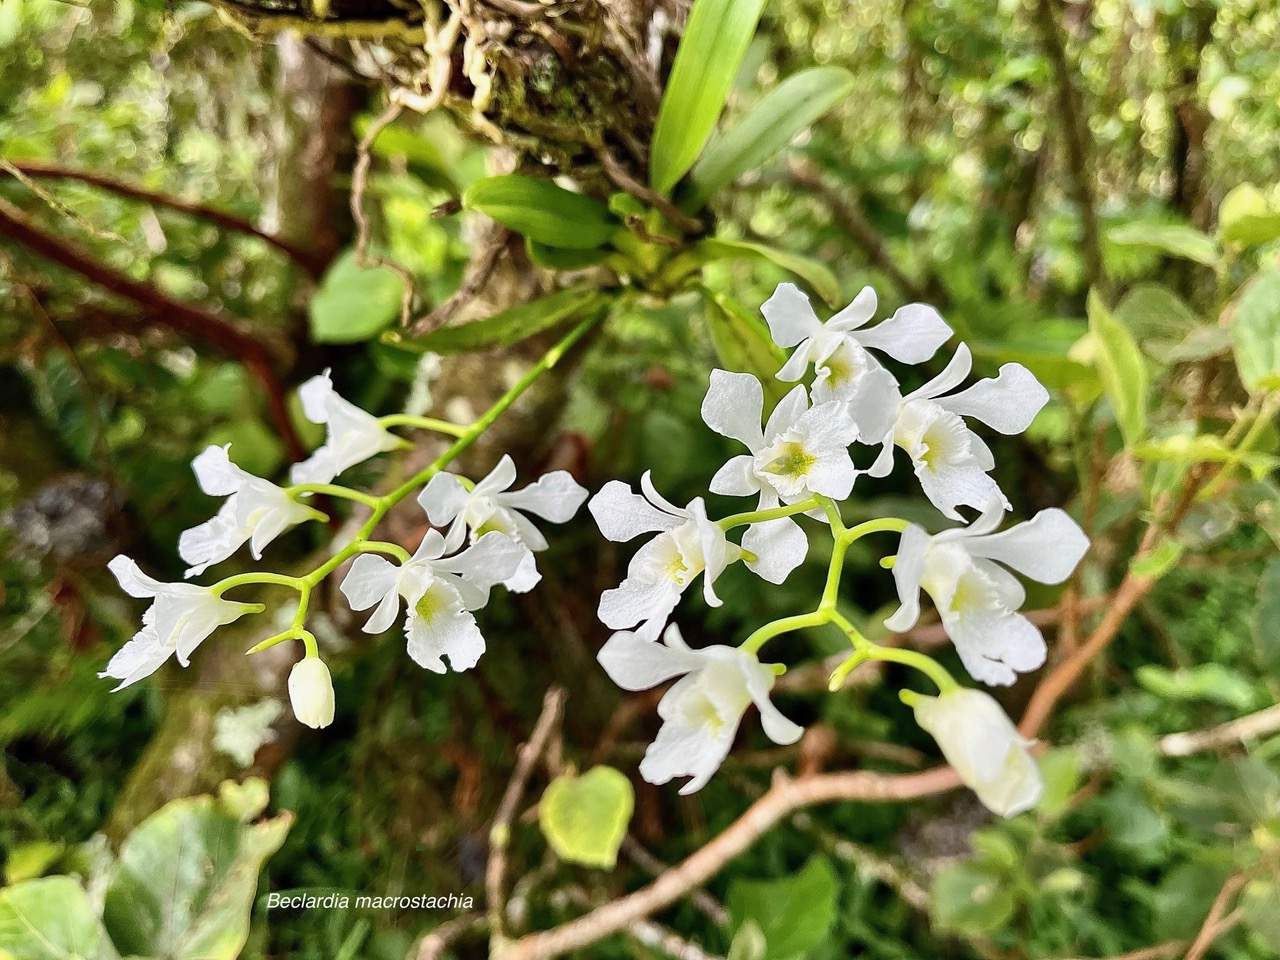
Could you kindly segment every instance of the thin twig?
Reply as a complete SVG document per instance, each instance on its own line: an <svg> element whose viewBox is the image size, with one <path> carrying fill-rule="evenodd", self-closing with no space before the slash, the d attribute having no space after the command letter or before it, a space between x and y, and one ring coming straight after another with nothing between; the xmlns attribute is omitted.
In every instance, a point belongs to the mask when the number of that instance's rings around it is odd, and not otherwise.
<svg viewBox="0 0 1280 960"><path fill-rule="evenodd" d="M528 780L540 756L545 749L558 724L566 694L563 688L553 685L545 694L541 712L528 741L518 749L514 771L501 800L490 829L489 850L485 873L485 884L491 940L495 947L502 942L504 926L503 912L506 853L509 843L511 825Z"/></svg>
<svg viewBox="0 0 1280 960"><path fill-rule="evenodd" d="M1280 703L1248 715L1205 730L1173 733L1160 738L1158 746L1161 755L1172 757L1180 757L1235 744L1280 730Z"/></svg>
<svg viewBox="0 0 1280 960"><path fill-rule="evenodd" d="M1224 932L1239 919L1238 914L1226 916L1228 906L1236 894L1244 885L1249 876L1248 872L1239 872L1228 877L1218 892L1202 925L1186 954L1184 960L1199 960L1209 950L1216 938Z"/></svg>
<svg viewBox="0 0 1280 960"><path fill-rule="evenodd" d="M680 210L667 198L649 188L635 179L607 148L601 147L596 152L603 171L615 186L658 210L674 225L687 234L698 234L703 228L702 222Z"/></svg>
<svg viewBox="0 0 1280 960"><path fill-rule="evenodd" d="M431 311L414 321L410 329L410 336L422 336L438 328L450 320L468 303L477 296L487 283L502 255L506 251L511 234L507 228L495 223L469 263L462 281L457 290Z"/></svg>
<svg viewBox="0 0 1280 960"><path fill-rule="evenodd" d="M372 161L372 146L382 131L399 117L405 107L393 101L372 121L357 146L356 160L353 167L350 200L350 208L357 230L355 249L356 263L362 267L386 267L396 273L402 281L401 306L401 325L407 325L411 315L415 288L412 275L408 269L393 260L370 254L368 250L369 236L369 222L364 205L368 176Z"/></svg>
<svg viewBox="0 0 1280 960"><path fill-rule="evenodd" d="M206 205L137 186L100 173L37 161L9 161L0 165L0 169L11 168L30 178L55 179L71 179L104 189L123 196L145 201L197 217L231 230L254 236L284 253L313 277L320 277L328 262L322 253L301 247L288 240L263 231L247 219Z"/></svg>
<svg viewBox="0 0 1280 960"><path fill-rule="evenodd" d="M262 385L269 409L291 459L302 459L304 452L287 409L285 389L276 372L273 363L275 353L268 344L222 313L172 298L155 286L135 279L102 263L80 247L43 229L30 221L21 210L0 199L0 234L8 237L41 256L79 274L105 290L141 305L150 316L171 328L191 335L238 358Z"/></svg>
<svg viewBox="0 0 1280 960"><path fill-rule="evenodd" d="M622 849L631 860L652 876L656 877L670 869L669 865L651 853L629 834L624 838ZM718 926L727 926L729 922L728 910L718 901L701 889L694 889L689 895L690 902L701 911Z"/></svg>

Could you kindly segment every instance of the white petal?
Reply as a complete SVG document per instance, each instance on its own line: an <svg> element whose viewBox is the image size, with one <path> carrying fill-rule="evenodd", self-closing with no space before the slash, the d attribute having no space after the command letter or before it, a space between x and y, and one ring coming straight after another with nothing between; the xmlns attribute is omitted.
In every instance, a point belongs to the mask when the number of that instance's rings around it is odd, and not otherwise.
<svg viewBox="0 0 1280 960"><path fill-rule="evenodd" d="M881 450L872 465L865 473L874 478L881 478L888 475L892 471L896 447L892 434L888 434L883 440Z"/></svg>
<svg viewBox="0 0 1280 960"><path fill-rule="evenodd" d="M659 510L625 484L616 480L611 480L588 502L588 508L601 532L607 539L616 542L624 542L644 533L672 530L684 520L670 515Z"/></svg>
<svg viewBox="0 0 1280 960"><path fill-rule="evenodd" d="M121 681L111 692L117 691L151 675L167 661L174 651L159 644L155 629L148 626L140 631L114 654L104 670L97 675L102 678L110 677Z"/></svg>
<svg viewBox="0 0 1280 960"><path fill-rule="evenodd" d="M794 284L785 282L778 285L771 297L761 306L761 311L769 327L772 338L777 345L785 348L794 346L820 329L821 324L813 310L808 297Z"/></svg>
<svg viewBox="0 0 1280 960"><path fill-rule="evenodd" d="M848 404L850 417L856 428L858 442L870 445L881 443L885 437L891 435L899 406L902 400L897 381L889 371L877 365L868 371L860 378L855 391Z"/></svg>
<svg viewBox="0 0 1280 960"><path fill-rule="evenodd" d="M474 492L479 495L491 495L508 490L517 477L517 469L509 454L504 454L488 475L476 484Z"/></svg>
<svg viewBox="0 0 1280 960"><path fill-rule="evenodd" d="M395 595L400 572L399 568L383 557L367 553L357 556L339 587L352 609L358 611L364 610L379 602L388 595Z"/></svg>
<svg viewBox="0 0 1280 960"><path fill-rule="evenodd" d="M779 584L804 561L808 547L808 539L804 532L795 521L788 517L752 524L745 533L742 540L742 548L755 555L756 559L745 563L748 568L768 582Z"/></svg>
<svg viewBox="0 0 1280 960"><path fill-rule="evenodd" d="M1046 657L1046 645L1039 629L1021 614L1005 610L972 610L958 617L943 613L943 625L954 644L966 669L974 679L989 685L1009 685L1015 681L1017 673L1034 670L1043 665Z"/></svg>
<svg viewBox="0 0 1280 960"><path fill-rule="evenodd" d="M680 598L680 588L672 580L649 580L629 575L618 587L602 592L598 609L598 617L604 625L614 630L631 628L641 623L653 621L658 629L674 609ZM650 629L646 634L655 633L656 629Z"/></svg>
<svg viewBox="0 0 1280 960"><path fill-rule="evenodd" d="M908 395L905 399L929 399L937 397L958 386L968 376L972 366L972 357L968 346L962 342L943 371L920 388Z"/></svg>
<svg viewBox="0 0 1280 960"><path fill-rule="evenodd" d="M467 584L478 591L478 596L468 599L466 606L470 611L486 604L491 587L515 575L529 549L505 534L490 531L479 538L473 546L458 554L435 561L434 566L465 578Z"/></svg>
<svg viewBox="0 0 1280 960"><path fill-rule="evenodd" d="M228 451L230 443L222 446L210 445L192 460L192 467L201 490L211 496L228 496L237 492L242 484L245 472L230 461Z"/></svg>
<svg viewBox="0 0 1280 960"><path fill-rule="evenodd" d="M805 374L811 361L810 352L811 340L805 340L797 347L779 370L775 376L778 380L786 382L793 382L801 379Z"/></svg>
<svg viewBox="0 0 1280 960"><path fill-rule="evenodd" d="M425 617L417 607L411 611L406 623L407 649L412 659L424 668L441 673L445 672L442 657L448 657L450 667L457 672L473 667L485 650L485 642L473 615L463 609L461 598L450 588L442 583L434 583L418 602L418 607L426 606L431 614Z"/></svg>
<svg viewBox="0 0 1280 960"><path fill-rule="evenodd" d="M425 561L429 562L439 559L447 550L447 545L443 535L438 531L433 529L427 531L411 557L410 563L415 564Z"/></svg>
<svg viewBox="0 0 1280 960"><path fill-rule="evenodd" d="M975 465L957 467L941 463L935 471L917 464L916 473L926 497L947 517L958 520L962 518L955 507L969 506L979 510L985 509L994 498L1008 510L1010 505L995 480Z"/></svg>
<svg viewBox="0 0 1280 960"><path fill-rule="evenodd" d="M312 456L293 465L290 470L290 481L294 484L327 483L333 480L341 470L335 452L326 445L322 445L313 452Z"/></svg>
<svg viewBox="0 0 1280 960"><path fill-rule="evenodd" d="M598 653L597 659L615 684L624 690L633 691L648 689L671 678L700 668L703 662L697 654L686 649L676 649L659 642L641 638L632 632L617 632L612 635Z"/></svg>
<svg viewBox="0 0 1280 960"><path fill-rule="evenodd" d="M967 389L952 396L939 398L936 402L944 408L962 416L973 417L1003 434L1010 435L1022 433L1048 401L1048 392L1028 369L1018 363L1008 363L1001 366L997 377L980 380Z"/></svg>
<svg viewBox="0 0 1280 960"><path fill-rule="evenodd" d="M774 742L781 745L786 745L796 742L803 735L803 728L783 715L769 697L776 676L770 667L758 663L754 657L750 657L751 662L745 665L747 689L760 714L763 728L767 736Z"/></svg>
<svg viewBox="0 0 1280 960"><path fill-rule="evenodd" d="M754 458L750 455L741 455L732 458L723 465L712 478L708 488L711 493L730 496L749 496L760 491L760 482L754 472Z"/></svg>
<svg viewBox="0 0 1280 960"><path fill-rule="evenodd" d="M988 558L1004 564L1036 581L1047 584L1059 584L1067 579L1089 547L1088 539L1075 521L1062 510L1054 508L1039 512L1032 520L1018 524L1003 532L970 538L965 546L973 556Z"/></svg>
<svg viewBox="0 0 1280 960"><path fill-rule="evenodd" d="M470 495L458 478L451 473L441 472L432 477L417 498L432 524L438 527L447 525L457 517L467 503Z"/></svg>
<svg viewBox="0 0 1280 960"><path fill-rule="evenodd" d="M510 507L530 512L554 523L565 523L574 516L587 497L587 490L575 481L570 473L562 470L545 474L534 483L521 490L501 495L499 501Z"/></svg>
<svg viewBox="0 0 1280 960"><path fill-rule="evenodd" d="M797 385L784 396L771 413L765 426L763 433L766 442L772 443L776 438L796 424L809 408L808 395L803 385Z"/></svg>
<svg viewBox="0 0 1280 960"><path fill-rule="evenodd" d="M874 288L865 285L851 303L832 316L825 326L827 330L849 332L864 326L875 314L878 302Z"/></svg>
<svg viewBox="0 0 1280 960"><path fill-rule="evenodd" d="M730 372L716 369L711 372L709 387L701 407L701 414L704 421L713 431L741 442L753 451L763 445L761 422L763 410L763 389L759 380L751 374Z"/></svg>
<svg viewBox="0 0 1280 960"><path fill-rule="evenodd" d="M235 495L231 496L224 504L217 515L204 523L184 531L179 536L178 552L181 559L193 565L186 570L184 575L188 578L201 574L210 566L230 558L249 538L249 532L242 529L235 519L236 510Z"/></svg>
<svg viewBox="0 0 1280 960"><path fill-rule="evenodd" d="M889 318L868 330L859 332L856 336L865 347L879 350L901 362L911 364L921 363L931 358L953 332L935 308L924 304L912 303L902 307Z"/></svg>
<svg viewBox="0 0 1280 960"><path fill-rule="evenodd" d="M926 554L930 543L930 538L925 529L910 523L903 531L892 570L900 606L896 612L884 621L886 627L893 632L902 632L912 627L919 620L920 608L919 595L925 567Z"/></svg>
<svg viewBox="0 0 1280 960"><path fill-rule="evenodd" d="M155 597L165 585L143 573L133 560L123 555L117 555L108 563L108 568L113 574L121 587L128 595L139 598Z"/></svg>
<svg viewBox="0 0 1280 960"><path fill-rule="evenodd" d="M321 374L311 378L299 387L298 393L306 418L314 423L321 424L326 423L328 418L327 407L328 400L334 393L330 376L330 370L326 369Z"/></svg>
<svg viewBox="0 0 1280 960"><path fill-rule="evenodd" d="M512 593L526 593L538 584L543 577L537 569L536 559L532 550L526 549L523 557L515 573L503 582L503 586Z"/></svg>
<svg viewBox="0 0 1280 960"><path fill-rule="evenodd" d="M531 551L537 552L546 550L549 545L546 539L533 523L522 514L517 511L500 508L500 512L504 514L514 530L516 538Z"/></svg>
<svg viewBox="0 0 1280 960"><path fill-rule="evenodd" d="M395 589L391 589L378 601L373 613L362 627L363 632L371 634L379 634L391 628L399 614L401 597Z"/></svg>

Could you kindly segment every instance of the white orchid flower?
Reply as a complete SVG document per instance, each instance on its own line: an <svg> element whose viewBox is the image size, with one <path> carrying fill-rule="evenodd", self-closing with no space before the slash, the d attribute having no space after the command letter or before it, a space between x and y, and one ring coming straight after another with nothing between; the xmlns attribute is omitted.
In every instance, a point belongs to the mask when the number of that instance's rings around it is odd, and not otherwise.
<svg viewBox="0 0 1280 960"><path fill-rule="evenodd" d="M768 698L777 675L773 669L739 648L720 645L694 650L686 644L677 626L668 626L660 643L625 631L614 634L600 651L597 658L613 681L627 691L645 690L674 677L682 677L664 695L656 708L664 723L640 765L641 774L649 783L662 784L682 775L693 778L678 791L686 795L703 788L728 754L745 709L753 702L759 710L765 732L776 744L794 744L804 729L786 718Z"/></svg>
<svg viewBox="0 0 1280 960"><path fill-rule="evenodd" d="M221 626L233 622L245 614L262 611L262 605L224 600L210 588L181 582L164 583L144 574L133 560L118 554L108 565L124 592L136 598L153 598L153 602L143 614L143 628L113 656L100 677L110 677L122 681L115 689L119 690L151 675L175 654L182 665L187 667L191 655L201 642Z"/></svg>
<svg viewBox="0 0 1280 960"><path fill-rule="evenodd" d="M554 523L564 523L574 516L587 496L587 491L564 470L545 474L534 483L518 491L509 490L516 477L516 468L510 456L504 455L492 471L469 491L457 477L448 473L439 473L432 477L418 499L433 525L448 528L445 537L447 551L454 551L461 546L469 529L473 542L486 532L497 531L529 548L520 567L504 585L514 592L526 592L541 580L532 554L547 549L547 540L523 512L532 513Z"/></svg>
<svg viewBox="0 0 1280 960"><path fill-rule="evenodd" d="M752 453L731 458L714 476L708 489L714 493L738 496L758 494L760 509L799 501L818 493L840 501L849 495L858 474L847 449L859 434L844 403L833 401L810 408L804 386L798 386L783 397L762 428L763 390L760 381L750 374L714 370L701 410L704 422L715 432L743 443ZM743 536L742 548L757 557L746 565L765 579L779 584L803 561L808 545L804 533L791 518L782 518L752 525Z"/></svg>
<svg viewBox="0 0 1280 960"><path fill-rule="evenodd" d="M291 481L296 484L311 483L328 483L345 470L380 453L407 446L407 442L384 428L375 417L338 395L332 385L330 370L326 369L323 373L310 379L298 389L305 416L313 423L327 425L326 442L314 451L310 458L294 465L291 471Z"/></svg>
<svg viewBox="0 0 1280 960"><path fill-rule="evenodd" d="M587 505L603 535L613 542L625 542L645 533L659 534L639 549L628 566L628 575L619 587L603 592L599 606L600 621L614 630L642 625L636 634L655 640L686 588L702 573L704 598L711 607L722 604L714 591L714 582L728 565L742 556L740 548L726 539L724 531L707 517L705 502L697 497L682 509L671 504L657 492L647 471L641 479L642 497L618 480L608 482Z"/></svg>
<svg viewBox="0 0 1280 960"><path fill-rule="evenodd" d="M955 689L933 697L919 696L914 705L915 716L920 726L934 737L946 759L987 808L1002 816L1010 817L1034 807L1041 797L1043 784L1037 764L1027 749L1028 743L1018 732L1000 705L986 692L972 689Z"/></svg>
<svg viewBox="0 0 1280 960"><path fill-rule="evenodd" d="M228 497L213 519L182 532L179 539L179 553L183 560L193 565L184 572L187 578L201 574L210 566L227 559L248 541L253 558L260 559L264 548L279 535L294 525L312 519L325 520L324 514L293 499L282 488L239 467L229 459L227 446L209 446L191 462L201 490L211 496Z"/></svg>
<svg viewBox="0 0 1280 960"><path fill-rule="evenodd" d="M1017 363L1004 363L995 378L984 379L955 394L942 396L965 380L972 367L971 352L963 343L941 374L901 400L891 433L883 439L883 449L868 473L877 477L887 475L892 468L894 445L906 450L928 499L950 519L961 519L956 507L963 505L982 510L992 498L998 498L1008 510L1008 502L989 472L995 465L990 449L961 419L969 416L1008 436L1025 430L1048 400L1048 393L1028 369Z"/></svg>
<svg viewBox="0 0 1280 960"><path fill-rule="evenodd" d="M1044 584L1059 584L1068 578L1088 548L1088 540L1081 529L1064 511L1055 508L1042 511L1032 519L995 533L1004 513L1001 501L991 501L982 515L969 526L946 530L931 536L919 526L909 524L903 532L893 570L901 606L884 624L897 633L911 628L920 616L919 595L921 588L930 595L967 671L977 680L992 685L1011 685L1017 674L1038 668L1045 660L1046 646L1038 627L1017 611L1026 598L1022 585L1000 563Z"/></svg>
<svg viewBox="0 0 1280 960"><path fill-rule="evenodd" d="M292 709L298 721L313 729L328 727L333 721L335 709L335 700L330 671L324 661L315 656L307 656L297 662L291 670L288 680L288 690Z"/></svg>
<svg viewBox="0 0 1280 960"><path fill-rule="evenodd" d="M864 442L878 442L891 427L895 405L900 397L897 380L870 351L879 351L903 363L915 364L930 359L953 332L934 307L918 303L906 304L885 321L867 328L877 309L877 297L871 286L864 287L851 303L823 323L818 318L807 296L794 284L782 282L761 308L775 343L784 348L797 347L776 377L784 381L798 381L812 365L816 375L810 393L815 404L835 400L848 401Z"/></svg>
<svg viewBox="0 0 1280 960"><path fill-rule="evenodd" d="M448 656L450 667L458 672L473 667L485 650L485 641L471 612L486 605L491 588L514 575L528 549L499 532L484 533L471 548L447 557L445 539L438 531L430 530L410 559L399 566L375 554L363 554L354 561L340 588L354 611L377 606L363 628L367 633L380 633L390 628L398 616L402 599L409 611L405 626L409 654L420 666L441 674L446 670L442 657Z"/></svg>

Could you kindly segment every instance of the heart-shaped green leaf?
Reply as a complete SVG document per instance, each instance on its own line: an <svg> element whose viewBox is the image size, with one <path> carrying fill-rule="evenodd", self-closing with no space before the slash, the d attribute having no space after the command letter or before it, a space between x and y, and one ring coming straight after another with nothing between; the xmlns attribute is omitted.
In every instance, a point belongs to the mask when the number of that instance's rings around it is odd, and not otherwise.
<svg viewBox="0 0 1280 960"><path fill-rule="evenodd" d="M357 343L373 337L400 314L404 280L387 267L362 268L357 264L355 250L348 250L338 257L329 267L309 305L309 323L311 339L318 343Z"/></svg>
<svg viewBox="0 0 1280 960"><path fill-rule="evenodd" d="M480 179L470 186L463 195L463 203L466 208L480 211L533 241L551 247L574 250L590 250L604 245L620 225L603 203L561 187L549 180L513 174Z"/></svg>
<svg viewBox="0 0 1280 960"><path fill-rule="evenodd" d="M539 821L544 836L560 859L588 866L610 869L615 866L618 850L625 835L634 807L634 790L627 777L613 767L597 766L580 776L568 774L556 778L545 791L539 805Z"/></svg>

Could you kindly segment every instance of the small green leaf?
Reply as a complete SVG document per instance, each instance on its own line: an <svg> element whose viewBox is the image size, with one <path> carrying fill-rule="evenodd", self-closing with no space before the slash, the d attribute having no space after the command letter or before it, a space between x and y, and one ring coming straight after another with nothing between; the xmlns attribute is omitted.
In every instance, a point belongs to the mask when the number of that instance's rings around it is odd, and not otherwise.
<svg viewBox="0 0 1280 960"><path fill-rule="evenodd" d="M548 269L559 270L573 270L586 268L603 262L610 254L610 250L598 248L587 250L578 250L554 247L539 243L526 237L526 250L531 261L537 265Z"/></svg>
<svg viewBox="0 0 1280 960"><path fill-rule="evenodd" d="M585 313L599 304L605 296L593 286L583 285L568 288L516 306L489 317L455 326L444 327L418 338L403 339L398 331L388 331L383 339L402 348L419 352L454 353L487 349L514 344L566 320Z"/></svg>
<svg viewBox="0 0 1280 960"><path fill-rule="evenodd" d="M826 302L834 306L840 298L839 284L833 273L820 262L765 245L744 241L717 238L700 241L692 252L694 260L700 264L718 261L748 258L769 262L797 276Z"/></svg>
<svg viewBox="0 0 1280 960"><path fill-rule="evenodd" d="M1042 815L1055 816L1065 812L1068 802L1077 790L1081 779L1079 749L1072 747L1061 747L1045 751L1037 760L1044 788L1037 809Z"/></svg>
<svg viewBox="0 0 1280 960"><path fill-rule="evenodd" d="M1133 246L1156 250L1165 254L1210 266L1216 265L1220 258L1220 251L1214 238L1188 225L1153 222L1131 222L1108 230L1107 237L1111 243L1123 246Z"/></svg>
<svg viewBox="0 0 1280 960"><path fill-rule="evenodd" d="M1006 925L1014 914L1016 903L1009 881L990 870L966 861L943 866L934 877L931 889L931 914L938 929L972 935L990 934Z"/></svg>
<svg viewBox="0 0 1280 960"><path fill-rule="evenodd" d="M1095 361L1105 390L1111 404L1126 445L1131 447L1141 440L1145 430L1147 399L1147 371L1138 347L1129 331L1111 314L1095 291L1090 291L1087 304L1089 328L1097 347Z"/></svg>
<svg viewBox="0 0 1280 960"><path fill-rule="evenodd" d="M1253 934L1265 943L1274 951L1280 952L1280 881L1273 877L1253 879L1245 886L1240 903L1244 921Z"/></svg>
<svg viewBox="0 0 1280 960"><path fill-rule="evenodd" d="M59 876L33 880L0 889L0 957L10 955L21 960L118 960L119 955L106 934L84 890L78 882L70 877Z"/></svg>
<svg viewBox="0 0 1280 960"><path fill-rule="evenodd" d="M1225 880L1233 870L1229 850L1220 848L1206 850L1170 872L1160 884L1156 892L1153 904L1155 933L1158 940L1184 939L1194 937L1199 930Z"/></svg>
<svg viewBox="0 0 1280 960"><path fill-rule="evenodd" d="M736 879L730 882L726 904L729 911L731 929L738 933L754 922L764 937L766 947L761 960L790 960L807 954L825 941L835 923L840 882L829 862L821 855L815 854L794 874L777 879L756 881Z"/></svg>
<svg viewBox="0 0 1280 960"><path fill-rule="evenodd" d="M1140 342L1153 339L1164 341L1180 341L1202 324L1202 319L1180 298L1165 287L1155 284L1140 284L1131 289L1114 311L1116 317Z"/></svg>
<svg viewBox="0 0 1280 960"><path fill-rule="evenodd" d="M363 268L357 265L355 250L347 250L334 260L326 272L308 307L311 340L318 343L348 344L368 340L392 322L400 314L404 280L387 267Z"/></svg>
<svg viewBox="0 0 1280 960"><path fill-rule="evenodd" d="M574 250L590 250L603 246L620 226L603 203L563 188L548 179L509 174L478 180L463 193L463 204L468 209L478 210L535 242L552 247Z"/></svg>
<svg viewBox="0 0 1280 960"><path fill-rule="evenodd" d="M1280 211L1252 184L1244 183L1229 191L1223 200L1219 210L1219 233L1224 242L1248 246L1267 243L1280 237Z"/></svg>
<svg viewBox="0 0 1280 960"><path fill-rule="evenodd" d="M1274 377L1280 377L1280 268L1270 267L1258 272L1246 286L1236 303L1232 323L1232 336L1236 363L1242 380L1249 391L1266 390Z"/></svg>
<svg viewBox="0 0 1280 960"><path fill-rule="evenodd" d="M5 883L10 885L42 876L48 869L62 854L65 848L63 843L44 840L37 840L15 846L9 853L4 866Z"/></svg>
<svg viewBox="0 0 1280 960"><path fill-rule="evenodd" d="M691 167L709 138L726 100L734 78L761 16L766 0L694 0L667 82L651 141L649 180L653 190L666 194Z"/></svg>
<svg viewBox="0 0 1280 960"><path fill-rule="evenodd" d="M1165 538L1151 552L1133 559L1130 565L1130 571L1136 576L1157 579L1172 569L1182 555L1183 549L1182 545L1172 538Z"/></svg>
<svg viewBox="0 0 1280 960"><path fill-rule="evenodd" d="M698 208L712 195L735 180L744 173L759 166L787 146L795 135L809 126L852 92L854 84L853 75L845 68L830 66L804 70L790 77L768 93L730 130L712 142L693 167L689 195L682 198L682 204L692 209Z"/></svg>
<svg viewBox="0 0 1280 960"><path fill-rule="evenodd" d="M544 793L538 809L541 829L551 847L562 860L612 870L634 808L634 790L626 776L612 767L598 765L581 776L563 775L553 780Z"/></svg>

